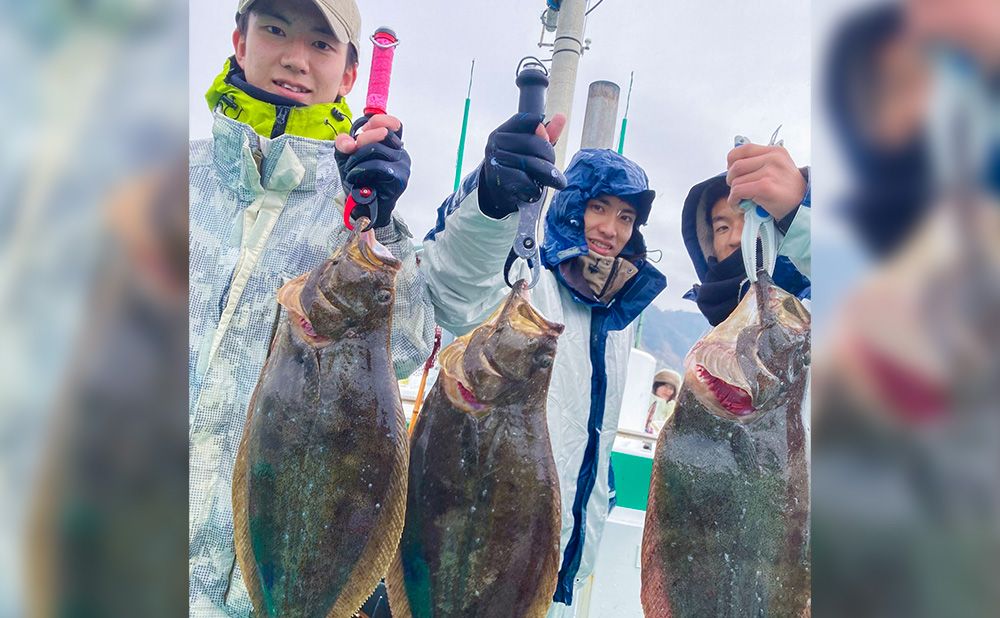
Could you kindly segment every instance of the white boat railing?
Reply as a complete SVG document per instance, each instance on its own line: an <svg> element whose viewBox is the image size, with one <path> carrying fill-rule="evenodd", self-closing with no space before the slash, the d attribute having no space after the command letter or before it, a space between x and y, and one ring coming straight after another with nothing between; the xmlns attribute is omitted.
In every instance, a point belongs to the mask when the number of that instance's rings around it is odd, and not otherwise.
<svg viewBox="0 0 1000 618"><path fill-rule="evenodd" d="M616 431L616 436L643 441L643 442L656 445L657 439L656 435L634 430L619 427ZM404 405L404 410L408 417L415 401L411 398L405 396L401 398Z"/></svg>
<svg viewBox="0 0 1000 618"><path fill-rule="evenodd" d="M624 428L617 428L616 435L621 437L640 440L651 444L655 444L657 440L657 436L656 435Z"/></svg>

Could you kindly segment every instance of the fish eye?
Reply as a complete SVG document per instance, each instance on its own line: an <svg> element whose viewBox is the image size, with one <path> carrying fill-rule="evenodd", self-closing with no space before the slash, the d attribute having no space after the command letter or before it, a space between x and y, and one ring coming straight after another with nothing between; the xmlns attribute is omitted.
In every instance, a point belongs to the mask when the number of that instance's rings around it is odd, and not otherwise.
<svg viewBox="0 0 1000 618"><path fill-rule="evenodd" d="M381 288L376 291L375 296L376 301L381 304L384 304L390 301L392 297L392 293L390 289Z"/></svg>
<svg viewBox="0 0 1000 618"><path fill-rule="evenodd" d="M552 356L546 353L542 353L535 356L535 364L539 367L545 369L549 368L552 364Z"/></svg>

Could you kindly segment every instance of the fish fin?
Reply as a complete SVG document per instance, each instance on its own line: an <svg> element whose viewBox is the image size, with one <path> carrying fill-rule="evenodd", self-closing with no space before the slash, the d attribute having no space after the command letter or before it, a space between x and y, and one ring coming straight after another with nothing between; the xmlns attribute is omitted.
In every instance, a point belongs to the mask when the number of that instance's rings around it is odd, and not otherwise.
<svg viewBox="0 0 1000 618"><path fill-rule="evenodd" d="M389 599L389 607L393 618L412 618L412 612L406 592L401 553L398 549L391 564L385 579L386 587Z"/></svg>
<svg viewBox="0 0 1000 618"><path fill-rule="evenodd" d="M660 473L660 461L657 457L658 453L654 455L654 460L640 550L641 570L640 598L644 615L650 618L669 618L670 611L665 558L661 555L660 546L662 535L660 531L662 518L658 497L659 492L666 489ZM657 449L664 448L661 440L657 445Z"/></svg>
<svg viewBox="0 0 1000 618"><path fill-rule="evenodd" d="M252 427L253 411L256 405L260 385L258 384L248 406L247 416L234 467L232 486L232 500L234 528L234 543L237 560L253 606L257 615L266 616L264 597L256 562L253 552L249 528L248 461L248 442Z"/></svg>
<svg viewBox="0 0 1000 618"><path fill-rule="evenodd" d="M534 602L528 607L524 618L545 618L551 605L558 583L558 575L561 564L559 549L559 537L562 520L558 492L553 493L554 507L551 511L552 519L550 523L553 534L553 545L549 551L541 571L543 579L549 582L547 586L539 586Z"/></svg>
<svg viewBox="0 0 1000 618"><path fill-rule="evenodd" d="M381 517L374 527L374 533L361 553L327 618L340 618L353 615L369 597L386 574L397 551L404 525L408 483L409 441L404 439L397 453L393 468L388 474L392 480L387 491ZM408 436L401 408L397 417L397 431L399 435Z"/></svg>

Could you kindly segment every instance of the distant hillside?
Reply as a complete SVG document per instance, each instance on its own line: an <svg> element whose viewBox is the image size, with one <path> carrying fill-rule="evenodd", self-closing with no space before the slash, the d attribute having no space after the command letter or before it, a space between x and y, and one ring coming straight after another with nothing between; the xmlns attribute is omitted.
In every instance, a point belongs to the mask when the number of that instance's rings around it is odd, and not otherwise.
<svg viewBox="0 0 1000 618"><path fill-rule="evenodd" d="M641 341L641 349L655 356L658 362L658 368L666 366L679 372L683 370L683 359L690 349L710 327L706 319L699 313L671 310L665 311L650 305L643 314Z"/></svg>

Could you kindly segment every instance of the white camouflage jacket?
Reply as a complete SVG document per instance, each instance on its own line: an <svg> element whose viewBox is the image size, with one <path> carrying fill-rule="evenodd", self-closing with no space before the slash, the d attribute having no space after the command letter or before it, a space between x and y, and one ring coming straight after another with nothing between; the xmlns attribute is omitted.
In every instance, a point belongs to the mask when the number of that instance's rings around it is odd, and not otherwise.
<svg viewBox="0 0 1000 618"><path fill-rule="evenodd" d="M271 140L262 139L248 126L216 113L212 139L193 141L190 147L189 368L190 461L189 466L189 596L191 616L249 616L251 606L234 553L231 489L232 471L250 399L267 354L278 309L275 293L283 283L317 266L347 240L349 233L341 222L344 194L331 142L284 135ZM397 282L392 334L392 353L397 377L407 376L429 355L434 326L434 316L406 226L394 215L393 223L376 231L376 238L404 263Z"/></svg>

